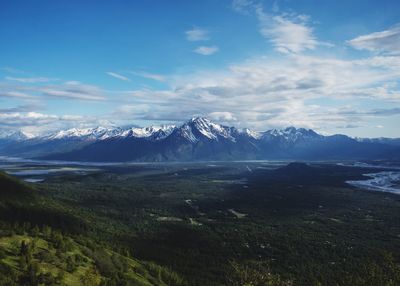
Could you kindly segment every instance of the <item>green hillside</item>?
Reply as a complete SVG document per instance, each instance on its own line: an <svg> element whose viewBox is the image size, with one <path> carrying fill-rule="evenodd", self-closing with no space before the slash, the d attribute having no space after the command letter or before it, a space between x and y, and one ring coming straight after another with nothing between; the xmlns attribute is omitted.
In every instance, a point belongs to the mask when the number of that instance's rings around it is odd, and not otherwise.
<svg viewBox="0 0 400 286"><path fill-rule="evenodd" d="M34 190L30 187L24 184L18 180L8 175L3 172L0 172L0 187L1 185L0 194L0 198L2 203L7 202L14 202L21 201L25 202L34 198Z"/></svg>
<svg viewBox="0 0 400 286"><path fill-rule="evenodd" d="M121 250L116 251L79 231L84 228L84 223L80 221L54 202L41 196L39 191L1 172L0 175L0 285L184 285L184 281L174 273L153 263L141 262L131 256L128 251ZM80 227L72 226L76 222Z"/></svg>
<svg viewBox="0 0 400 286"><path fill-rule="evenodd" d="M68 214L67 210L61 205L48 198L42 196L38 190L0 171L0 221L12 224L22 224L42 226L46 225L66 232L77 233L82 229L84 229L84 223L75 217Z"/></svg>

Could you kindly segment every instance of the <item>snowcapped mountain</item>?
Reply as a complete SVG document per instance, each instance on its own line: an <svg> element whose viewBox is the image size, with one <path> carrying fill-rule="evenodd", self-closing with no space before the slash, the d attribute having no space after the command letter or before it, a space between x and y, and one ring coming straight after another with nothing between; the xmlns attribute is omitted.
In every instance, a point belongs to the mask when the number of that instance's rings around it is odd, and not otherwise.
<svg viewBox="0 0 400 286"><path fill-rule="evenodd" d="M252 131L246 128L244 129L238 129L234 127L230 127L218 124L215 123L206 118L200 117L194 117L177 129L177 133L179 133L181 137L193 143L206 140L222 141L227 140L225 141L237 142L239 137L245 137L253 139L259 139L261 135L259 132Z"/></svg>
<svg viewBox="0 0 400 286"><path fill-rule="evenodd" d="M141 128L135 127L123 130L112 136L114 137L125 138L133 137L138 138L147 138L150 140L161 140L170 135L175 129L175 125L164 125L160 126L153 126Z"/></svg>
<svg viewBox="0 0 400 286"><path fill-rule="evenodd" d="M34 137L33 135L22 131L3 131L1 132L0 133L0 140L17 141L21 141L29 139Z"/></svg>
<svg viewBox="0 0 400 286"><path fill-rule="evenodd" d="M228 127L217 124L210 121L209 119L200 117L195 117L185 123L179 128L181 136L191 142L197 142L205 139L218 141L222 139L231 140L229 141L235 142L235 138L232 135L232 130Z"/></svg>
<svg viewBox="0 0 400 286"><path fill-rule="evenodd" d="M364 139L354 139L344 135L323 136L310 129L290 127L281 130L274 129L263 132L255 132L248 129L239 129L218 124L202 117L195 117L179 126L170 125L143 127L134 127L122 128L118 127L74 128L39 137L33 137L18 131L4 133L0 133L0 155L7 155L62 160L85 161L182 161L205 160L238 160L271 159L319 160L330 159L357 159L400 158L400 148L396 140Z"/></svg>
<svg viewBox="0 0 400 286"><path fill-rule="evenodd" d="M319 137L322 136L309 129L290 127L280 130L274 129L263 132L256 132L249 129L238 129L234 127L229 127L217 124L204 117L194 117L178 127L174 125L167 125L143 127L130 127L124 128L118 127L108 128L104 127L86 128L73 128L56 132L42 136L30 136L20 131L14 131L6 133L0 133L0 138L7 138L11 140L28 140L32 139L45 141L52 140L70 140L95 141L113 138L123 139L128 138L144 138L155 141L164 139L169 136L174 132L178 135L190 142L194 143L203 140L227 140L235 142L238 136L242 136L258 140L262 139L266 140L276 138L280 138L288 141L295 142L301 139Z"/></svg>
<svg viewBox="0 0 400 286"><path fill-rule="evenodd" d="M299 128L292 127L288 127L286 128L281 130L277 129L268 130L268 131L262 133L261 138L264 140L271 140L279 138L281 140L291 143L295 143L300 141L317 139L321 139L323 136L317 133L311 129Z"/></svg>
<svg viewBox="0 0 400 286"><path fill-rule="evenodd" d="M98 127L94 128L81 128L83 129L75 128L60 131L50 135L45 136L41 139L48 140L53 140L70 139L93 140L103 140L108 138L112 136L116 136L118 134L123 131L119 128L113 128Z"/></svg>
<svg viewBox="0 0 400 286"><path fill-rule="evenodd" d="M101 127L91 128L74 128L66 130L62 130L55 133L40 137L36 137L35 139L40 140L72 140L91 141L95 141L104 140L112 138L147 138L150 140L160 140L166 137L175 129L175 125L164 125L160 126L152 126L143 128L137 127L122 128L118 127L112 128Z"/></svg>
<svg viewBox="0 0 400 286"><path fill-rule="evenodd" d="M247 136L254 139L260 139L262 135L262 133L250 130L251 129L245 128L237 131L240 131L238 132L244 135L245 136Z"/></svg>

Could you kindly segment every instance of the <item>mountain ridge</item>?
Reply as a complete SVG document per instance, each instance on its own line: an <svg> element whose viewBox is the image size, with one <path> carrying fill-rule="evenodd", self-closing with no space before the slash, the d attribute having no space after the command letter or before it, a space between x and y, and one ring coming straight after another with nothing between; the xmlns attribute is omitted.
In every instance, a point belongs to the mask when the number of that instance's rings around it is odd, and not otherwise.
<svg viewBox="0 0 400 286"><path fill-rule="evenodd" d="M375 159L399 157L400 145L395 144L397 140L369 139L353 138L340 134L326 136L319 134L312 129L298 128L292 126L282 129L273 129L262 132L251 131L250 129L240 129L215 123L205 117L194 117L179 126L169 125L142 127L112 128L101 127L63 130L46 136L14 140L10 139L0 142L0 154L56 160L91 161L186 161L211 160L274 159L304 159L308 160L341 159Z"/></svg>

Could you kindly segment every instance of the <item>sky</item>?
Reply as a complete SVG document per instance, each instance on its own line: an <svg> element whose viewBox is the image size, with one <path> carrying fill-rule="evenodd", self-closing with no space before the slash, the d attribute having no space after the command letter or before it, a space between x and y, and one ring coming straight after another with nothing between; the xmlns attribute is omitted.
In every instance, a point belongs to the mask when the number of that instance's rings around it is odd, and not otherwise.
<svg viewBox="0 0 400 286"><path fill-rule="evenodd" d="M179 124L195 116L203 116L221 124L260 131L291 126L311 128L323 134L339 133L357 137L400 137L400 2L391 0L206 0L198 1L176 0L147 0L139 1L117 0L47 0L0 0L0 130L20 130L35 135L74 127L117 126L148 126L154 124Z"/></svg>

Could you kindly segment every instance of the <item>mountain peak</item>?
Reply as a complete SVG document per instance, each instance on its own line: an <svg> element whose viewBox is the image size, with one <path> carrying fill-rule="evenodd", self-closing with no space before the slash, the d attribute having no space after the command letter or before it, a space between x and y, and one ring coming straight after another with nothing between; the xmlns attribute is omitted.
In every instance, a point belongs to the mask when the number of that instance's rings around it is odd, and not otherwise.
<svg viewBox="0 0 400 286"><path fill-rule="evenodd" d="M116 134L116 136L121 137L129 137L144 138L148 138L156 140L159 140L164 138L170 134L176 128L175 125L162 125L160 126L136 127L133 127L123 130L118 134Z"/></svg>
<svg viewBox="0 0 400 286"><path fill-rule="evenodd" d="M298 128L297 128L293 126L290 126L283 129L272 129L267 131L263 133L263 137L266 138L282 138L287 141L292 142L296 142L303 139L310 138L318 138L322 136L317 133L312 129Z"/></svg>
<svg viewBox="0 0 400 286"><path fill-rule="evenodd" d="M120 128L110 128L99 126L92 128L73 128L59 131L53 134L46 136L45 139L55 140L60 139L83 139L90 140L105 139L119 132Z"/></svg>
<svg viewBox="0 0 400 286"><path fill-rule="evenodd" d="M18 130L16 131L6 131L0 132L0 139L10 140L15 141L20 141L33 138L34 136L34 135Z"/></svg>
<svg viewBox="0 0 400 286"><path fill-rule="evenodd" d="M251 130L247 128L244 128L240 130L241 133L246 135L247 136L255 139L259 139L261 135L261 133L254 131Z"/></svg>
<svg viewBox="0 0 400 286"><path fill-rule="evenodd" d="M285 128L282 130L289 132L295 132L304 128L297 128L294 126L289 126Z"/></svg>
<svg viewBox="0 0 400 286"><path fill-rule="evenodd" d="M227 127L214 123L207 118L203 117L194 117L182 126L188 126L191 130L195 137L198 135L203 136L209 139L218 141L220 136L231 141L235 141L235 140L231 133L231 130Z"/></svg>
<svg viewBox="0 0 400 286"><path fill-rule="evenodd" d="M188 121L190 122L199 123L208 124L212 123L208 118L199 116L195 116L197 117L193 117Z"/></svg>

